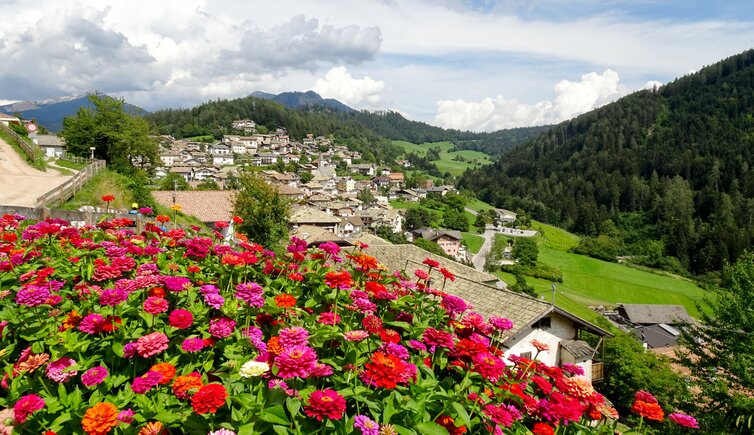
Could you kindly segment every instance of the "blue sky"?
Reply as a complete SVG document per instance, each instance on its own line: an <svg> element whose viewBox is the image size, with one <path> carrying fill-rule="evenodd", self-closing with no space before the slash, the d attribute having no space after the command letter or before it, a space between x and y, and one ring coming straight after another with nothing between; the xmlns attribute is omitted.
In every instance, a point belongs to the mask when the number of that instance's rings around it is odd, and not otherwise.
<svg viewBox="0 0 754 435"><path fill-rule="evenodd" d="M399 111L410 118L452 128L487 130L556 122L578 115L655 82L666 82L753 46L754 8L750 1L734 1L460 0L278 0L272 8L267 1L189 0L174 2L90 0L1 1L0 14L8 18L0 27L0 100L37 100L95 89L119 96L150 110L168 107L188 107L210 99L243 97L256 90L272 92L313 90L360 109Z"/></svg>

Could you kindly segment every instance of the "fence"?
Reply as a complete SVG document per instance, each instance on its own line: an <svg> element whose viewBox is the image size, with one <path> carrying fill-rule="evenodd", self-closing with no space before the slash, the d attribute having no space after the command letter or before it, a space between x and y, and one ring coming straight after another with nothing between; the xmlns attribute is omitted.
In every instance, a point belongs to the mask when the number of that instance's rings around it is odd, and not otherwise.
<svg viewBox="0 0 754 435"><path fill-rule="evenodd" d="M105 167L105 160L95 160L77 173L71 179L41 196L37 200L37 207L43 208L53 204L58 204L66 201L75 195L85 184Z"/></svg>
<svg viewBox="0 0 754 435"><path fill-rule="evenodd" d="M143 227L146 217L139 215L130 214L116 211L111 213L75 211L52 209L40 207L24 207L18 206L0 205L0 215L9 214L18 214L34 220L41 220L49 218L56 219L62 219L71 223L72 226L79 227L85 225L93 225L105 219L120 218L127 218L133 220L140 231Z"/></svg>
<svg viewBox="0 0 754 435"><path fill-rule="evenodd" d="M0 123L0 129L10 137L16 145L18 145L27 155L32 162L36 162L38 148L34 145L25 140L19 135L9 127L2 123Z"/></svg>
<svg viewBox="0 0 754 435"><path fill-rule="evenodd" d="M88 163L94 161L90 159L82 157L65 154L59 158L62 160L64 160L75 163Z"/></svg>

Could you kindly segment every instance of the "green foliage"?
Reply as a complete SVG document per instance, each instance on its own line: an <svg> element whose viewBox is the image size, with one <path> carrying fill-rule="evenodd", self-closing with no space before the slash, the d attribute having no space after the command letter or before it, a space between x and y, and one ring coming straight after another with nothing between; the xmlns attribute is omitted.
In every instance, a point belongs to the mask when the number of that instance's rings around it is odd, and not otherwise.
<svg viewBox="0 0 754 435"><path fill-rule="evenodd" d="M305 184L311 181L314 177L312 173L308 171L302 171L299 175L301 183Z"/></svg>
<svg viewBox="0 0 754 435"><path fill-rule="evenodd" d="M429 211L423 208L410 208L406 211L405 218L405 225L408 230L414 230L429 227L432 221L432 217Z"/></svg>
<svg viewBox="0 0 754 435"><path fill-rule="evenodd" d="M703 416L705 428L733 434L734 428L733 423L739 416L754 414L754 398L748 392L754 390L754 338L752 334L754 321L754 254L748 250L738 258L736 263L726 266L723 270L721 287L715 296L705 300L711 309L701 315L702 325L689 328L683 334L684 355L681 361L691 372L695 387L700 391L700 399L695 402Z"/></svg>
<svg viewBox="0 0 754 435"><path fill-rule="evenodd" d="M379 225L375 230L375 234L379 237L389 241L394 244L407 244L408 242L405 236L401 233L394 233L391 227L386 225Z"/></svg>
<svg viewBox="0 0 754 435"><path fill-rule="evenodd" d="M95 106L94 110L82 107L76 115L64 118L61 135L66 141L69 154L87 158L90 154L90 147L95 147L95 156L106 160L111 167L120 172L129 173L133 170L132 162L136 161L138 166L145 169L158 160L158 146L156 142L150 135L150 124L144 119L124 112L124 101L92 94L88 98Z"/></svg>
<svg viewBox="0 0 754 435"><path fill-rule="evenodd" d="M465 173L459 182L460 187L474 191L486 202L510 209L522 208L538 220L556 224L580 234L596 236L607 231L603 227L608 220L615 222L627 250L619 255L633 255L634 242L641 237L663 241L664 255L675 257L684 267L697 274L721 269L725 261L733 261L754 242L754 149L754 117L754 50L749 50L677 80L657 90L640 91L613 103L553 127L527 143L516 148L492 165ZM637 225L632 228L618 222L629 215Z"/></svg>
<svg viewBox="0 0 754 435"><path fill-rule="evenodd" d="M169 173L162 179L159 186L161 190L190 190L191 187L184 177L176 173Z"/></svg>
<svg viewBox="0 0 754 435"><path fill-rule="evenodd" d="M240 189L236 197L234 208L234 213L245 221L237 227L237 231L246 235L254 242L270 248L270 249L278 247L284 242L288 235L287 221L288 222L289 202L284 198L261 177L257 174L245 172L239 178Z"/></svg>
<svg viewBox="0 0 754 435"><path fill-rule="evenodd" d="M515 280L514 284L510 286L511 290L516 292L525 294L529 295L533 297L537 297L537 294L534 288L527 283L525 276L521 273L520 269L515 269L514 273L513 273Z"/></svg>
<svg viewBox="0 0 754 435"><path fill-rule="evenodd" d="M580 240L578 245L572 248L571 252L613 262L617 261L618 246L621 242L604 234L601 234L596 237L584 237Z"/></svg>
<svg viewBox="0 0 754 435"><path fill-rule="evenodd" d="M372 193L370 189L366 188L364 188L357 194L357 198L361 201L366 205L371 205L377 202L375 197Z"/></svg>
<svg viewBox="0 0 754 435"><path fill-rule="evenodd" d="M478 235L466 232L462 232L463 242L467 247L470 252L475 253L479 252L484 242L484 238Z"/></svg>
<svg viewBox="0 0 754 435"><path fill-rule="evenodd" d="M34 145L26 135L19 135L21 139L28 143L31 147L33 156L31 156L16 142L16 138L10 134L5 129L0 128L0 138L10 145L18 155L36 169L43 171L45 170L46 166L43 153L38 146ZM11 127L15 126L11 123Z"/></svg>
<svg viewBox="0 0 754 435"><path fill-rule="evenodd" d="M632 336L624 332L619 332L615 336L604 341L604 355L605 381L599 388L612 402L621 415L630 415L630 408L634 401L634 395L636 391L643 390L651 392L667 413L680 409L688 411L694 399L683 376L673 370L667 358L659 356L645 350L642 345Z"/></svg>
<svg viewBox="0 0 754 435"><path fill-rule="evenodd" d="M212 179L206 179L197 185L196 189L199 190L220 190L220 186L217 183L217 182Z"/></svg>
<svg viewBox="0 0 754 435"><path fill-rule="evenodd" d="M468 231L469 225L468 219L463 211L459 211L454 209L451 209L446 211L443 215L443 222L442 220L443 227L456 230L463 231Z"/></svg>
<svg viewBox="0 0 754 435"><path fill-rule="evenodd" d="M559 283L564 281L562 271L556 268L540 262L533 265L523 265L519 264L509 265L501 265L500 270L517 275L515 274L520 274Z"/></svg>
<svg viewBox="0 0 754 435"><path fill-rule="evenodd" d="M413 244L418 247L430 252L447 258L448 257L439 245L435 242L427 240L423 238L417 237L419 238L415 238Z"/></svg>
<svg viewBox="0 0 754 435"><path fill-rule="evenodd" d="M536 265L539 252L538 246L534 238L526 237L516 237L512 249L512 254L519 264L523 266L532 266Z"/></svg>

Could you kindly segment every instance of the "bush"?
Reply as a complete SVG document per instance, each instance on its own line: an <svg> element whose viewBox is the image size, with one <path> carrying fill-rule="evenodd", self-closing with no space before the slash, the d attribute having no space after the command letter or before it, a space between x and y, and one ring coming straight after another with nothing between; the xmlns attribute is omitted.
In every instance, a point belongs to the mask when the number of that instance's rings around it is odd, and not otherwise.
<svg viewBox="0 0 754 435"><path fill-rule="evenodd" d="M607 261L613 262L617 261L617 257L619 241L603 234L596 237L583 237L580 241L578 245L570 249L570 252L587 256Z"/></svg>
<svg viewBox="0 0 754 435"><path fill-rule="evenodd" d="M552 266L541 263L536 264L527 266L518 264L510 265L501 265L499 270L514 274L519 273L523 275L530 276L537 278L544 279L549 281L563 283L563 276L560 270Z"/></svg>

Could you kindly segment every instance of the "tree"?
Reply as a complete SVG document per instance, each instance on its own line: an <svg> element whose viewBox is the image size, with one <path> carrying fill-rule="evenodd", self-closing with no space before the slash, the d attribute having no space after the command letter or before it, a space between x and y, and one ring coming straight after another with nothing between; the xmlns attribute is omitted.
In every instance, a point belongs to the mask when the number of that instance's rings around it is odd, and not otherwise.
<svg viewBox="0 0 754 435"><path fill-rule="evenodd" d="M407 229L411 231L416 229L429 227L432 221L432 217L427 209L422 208L416 207L418 208L411 208L406 211L405 220L405 224Z"/></svg>
<svg viewBox="0 0 754 435"><path fill-rule="evenodd" d="M64 119L61 135L66 141L68 152L74 155L86 157L90 156L90 148L94 147L95 156L106 160L111 167L120 172L131 173L135 165L143 169L149 169L154 162L158 161L158 144L150 135L150 124L144 119L124 112L124 101L93 94L88 97L89 101L96 106L92 109L81 107L76 116L69 116Z"/></svg>
<svg viewBox="0 0 754 435"><path fill-rule="evenodd" d="M435 242L428 240L419 237L414 240L413 244L418 247L430 252L444 257L448 257L439 245Z"/></svg>
<svg viewBox="0 0 754 435"><path fill-rule="evenodd" d="M189 190L191 187L184 177L176 173L169 173L166 177L162 179L159 186L161 190Z"/></svg>
<svg viewBox="0 0 754 435"><path fill-rule="evenodd" d="M289 202L278 194L277 190L270 186L259 175L252 173L243 173L239 178L240 189L236 197L234 208L234 213L245 221L236 228L238 232L245 234L253 241L267 248L272 249L280 246L288 234L288 224Z"/></svg>
<svg viewBox="0 0 754 435"><path fill-rule="evenodd" d="M375 230L375 234L379 237L389 241L395 244L404 244L408 243L406 237L401 233L394 233L392 227L385 225L379 225Z"/></svg>
<svg viewBox="0 0 754 435"><path fill-rule="evenodd" d="M305 184L311 181L314 177L311 172L307 171L303 171L299 175L301 182L301 183Z"/></svg>
<svg viewBox="0 0 754 435"><path fill-rule="evenodd" d="M217 183L217 182L212 179L207 178L200 183L199 183L196 188L198 190L220 190L220 186Z"/></svg>
<svg viewBox="0 0 754 435"><path fill-rule="evenodd" d="M517 292L529 295L536 298L537 296L535 289L527 283L525 277L519 268L515 268L514 273L515 283L511 286L511 290Z"/></svg>
<svg viewBox="0 0 754 435"><path fill-rule="evenodd" d="M447 228L453 229L461 231L468 231L469 224L468 219L463 211L459 211L455 209L451 209L444 212L443 219L443 225Z"/></svg>
<svg viewBox="0 0 754 435"><path fill-rule="evenodd" d="M364 188L357 194L357 198L361 201L366 205L370 205L376 203L376 198L368 188Z"/></svg>
<svg viewBox="0 0 754 435"><path fill-rule="evenodd" d="M738 417L754 415L754 370L754 309L754 253L747 251L733 264L726 265L723 269L721 288L717 290L715 295L707 298L708 310L701 310L701 326L694 326L685 329L682 336L683 351L680 360L691 372L694 383L701 393L695 402L706 429L730 433L734 432L733 424Z"/></svg>
<svg viewBox="0 0 754 435"><path fill-rule="evenodd" d="M532 266L536 265L538 254L538 249L535 239L528 237L519 237L515 239L512 251L513 256L521 266Z"/></svg>

